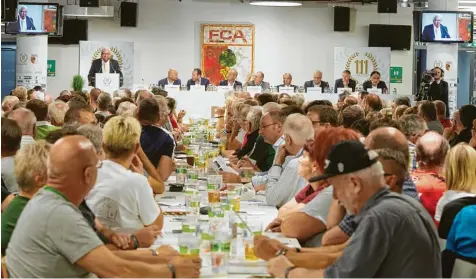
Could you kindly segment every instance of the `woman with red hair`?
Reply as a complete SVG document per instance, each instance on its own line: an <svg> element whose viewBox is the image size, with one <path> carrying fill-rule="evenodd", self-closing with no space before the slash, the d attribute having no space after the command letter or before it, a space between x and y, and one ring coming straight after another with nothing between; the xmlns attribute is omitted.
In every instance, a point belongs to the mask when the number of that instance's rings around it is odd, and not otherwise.
<svg viewBox="0 0 476 279"><path fill-rule="evenodd" d="M316 135L315 134L314 142L305 146L299 169L299 175L308 180L312 177L321 175L324 171L325 161L330 148L332 146L342 141L349 140L359 140L359 134L350 129L329 127L329 128L323 130ZM330 185L325 181L320 181L322 182L311 183L302 189L294 198L279 209L278 218L285 219L293 213L299 211L325 188Z"/></svg>

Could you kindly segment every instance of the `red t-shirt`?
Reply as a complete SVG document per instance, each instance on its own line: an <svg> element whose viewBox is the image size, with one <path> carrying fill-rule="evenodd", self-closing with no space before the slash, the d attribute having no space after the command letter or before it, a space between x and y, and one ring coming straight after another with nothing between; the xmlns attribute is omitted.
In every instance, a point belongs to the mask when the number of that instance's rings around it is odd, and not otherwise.
<svg viewBox="0 0 476 279"><path fill-rule="evenodd" d="M427 210L434 219L437 204L439 200L443 194L446 190L446 186L445 179L436 172L434 171L417 169L411 173L411 177L416 186L417 190L420 195L420 200L422 204Z"/></svg>
<svg viewBox="0 0 476 279"><path fill-rule="evenodd" d="M174 118L171 114L169 117L171 124L171 125L174 129L178 129L179 127L177 121L175 120L175 116Z"/></svg>
<svg viewBox="0 0 476 279"><path fill-rule="evenodd" d="M328 186L327 182L319 185L319 187L315 190L314 191L313 187L309 184L302 189L295 197L296 202L298 203L302 203L306 204L308 203L319 193L326 187Z"/></svg>
<svg viewBox="0 0 476 279"><path fill-rule="evenodd" d="M444 118L439 118L440 123L441 123L444 128L450 128L452 125L450 119Z"/></svg>

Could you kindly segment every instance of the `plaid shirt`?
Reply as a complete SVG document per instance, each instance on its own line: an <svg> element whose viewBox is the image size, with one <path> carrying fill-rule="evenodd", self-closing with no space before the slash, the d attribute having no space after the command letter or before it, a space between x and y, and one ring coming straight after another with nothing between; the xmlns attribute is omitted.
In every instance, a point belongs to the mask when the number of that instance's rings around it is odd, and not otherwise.
<svg viewBox="0 0 476 279"><path fill-rule="evenodd" d="M414 171L418 167L416 159L416 152L415 148L416 148L415 144L408 142L409 148L409 153L410 157L409 164L408 172L410 173Z"/></svg>

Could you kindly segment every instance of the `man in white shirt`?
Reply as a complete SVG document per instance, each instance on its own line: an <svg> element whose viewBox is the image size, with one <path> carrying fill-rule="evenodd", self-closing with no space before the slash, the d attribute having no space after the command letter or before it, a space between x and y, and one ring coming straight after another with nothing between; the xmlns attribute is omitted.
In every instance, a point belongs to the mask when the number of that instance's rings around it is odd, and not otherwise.
<svg viewBox="0 0 476 279"><path fill-rule="evenodd" d="M313 76L313 80L307 81L306 81L304 85L305 91L306 93L308 87L321 87L323 92L325 90L323 89L329 88L329 83L325 81L322 80L322 76L323 76L322 72L319 70L318 70L314 72Z"/></svg>
<svg viewBox="0 0 476 279"><path fill-rule="evenodd" d="M442 20L442 16L438 14L436 14L433 19L433 24L426 25L423 30L422 35L422 41L437 41L443 39L451 38L450 33L449 35L447 27L441 24Z"/></svg>
<svg viewBox="0 0 476 279"><path fill-rule="evenodd" d="M101 51L101 58L94 60L93 61L88 75L89 85L95 87L95 76L97 73L101 73L120 74L120 82L119 86L123 86L123 75L118 61L113 59L112 58L112 53L110 48L104 47Z"/></svg>
<svg viewBox="0 0 476 279"><path fill-rule="evenodd" d="M35 25L34 27L33 19L27 16L27 14L28 10L26 6L21 6L19 11L17 23L18 25L18 32L26 32L29 30L36 30Z"/></svg>

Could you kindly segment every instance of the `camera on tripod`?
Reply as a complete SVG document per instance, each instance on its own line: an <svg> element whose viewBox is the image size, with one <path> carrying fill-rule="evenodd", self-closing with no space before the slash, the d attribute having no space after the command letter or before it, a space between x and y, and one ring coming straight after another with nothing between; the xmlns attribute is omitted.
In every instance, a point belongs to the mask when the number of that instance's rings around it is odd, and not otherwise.
<svg viewBox="0 0 476 279"><path fill-rule="evenodd" d="M431 96L428 94L432 81L433 83L434 78L437 74L432 70L428 70L424 72L423 71L420 86L420 87L418 92L416 96L416 101L420 101L425 100L433 101Z"/></svg>

